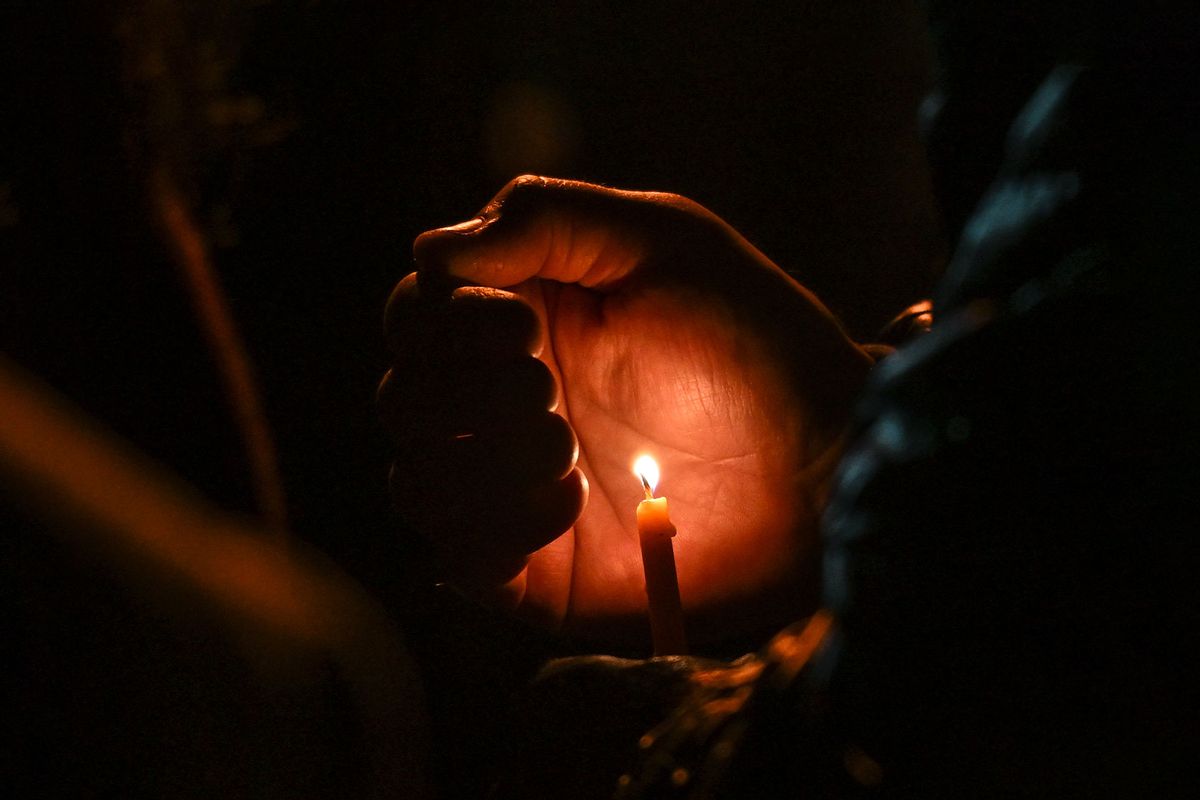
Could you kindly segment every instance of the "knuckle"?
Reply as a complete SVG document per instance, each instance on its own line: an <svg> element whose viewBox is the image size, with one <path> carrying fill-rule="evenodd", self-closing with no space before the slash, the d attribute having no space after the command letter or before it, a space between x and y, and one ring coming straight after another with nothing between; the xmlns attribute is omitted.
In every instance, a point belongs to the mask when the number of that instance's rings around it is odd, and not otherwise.
<svg viewBox="0 0 1200 800"><path fill-rule="evenodd" d="M480 215L486 219L498 217L503 212L517 210L541 194L551 180L542 176L531 174L523 174L512 179L502 188L484 208Z"/></svg>
<svg viewBox="0 0 1200 800"><path fill-rule="evenodd" d="M511 195L517 194L526 195L532 192L539 192L550 186L554 179L545 176L534 174L522 174L509 181L502 192Z"/></svg>
<svg viewBox="0 0 1200 800"><path fill-rule="evenodd" d="M526 189L532 186L544 186L548 180L546 177L534 174L523 174L514 178L509 182L508 187L515 191L519 189Z"/></svg>

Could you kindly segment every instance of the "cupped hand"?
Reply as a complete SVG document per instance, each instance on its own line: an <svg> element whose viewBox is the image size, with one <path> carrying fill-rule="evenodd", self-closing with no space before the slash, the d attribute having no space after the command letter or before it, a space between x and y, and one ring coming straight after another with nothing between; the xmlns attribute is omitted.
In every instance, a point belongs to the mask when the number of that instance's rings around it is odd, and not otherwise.
<svg viewBox="0 0 1200 800"><path fill-rule="evenodd" d="M783 622L810 609L817 587L817 522L852 401L871 363L819 301L709 211L677 195L620 191L577 182L528 177L512 181L473 221L425 233L414 244L418 271L401 282L388 305L387 326L395 362L380 388L381 413L399 444L391 485L401 511L440 551L449 577L465 589L544 623L575 634L630 640L645 633L645 595L634 509L644 493L631 465L644 452L659 461L662 477L656 493L669 499L680 588L692 640L717 639Z"/></svg>

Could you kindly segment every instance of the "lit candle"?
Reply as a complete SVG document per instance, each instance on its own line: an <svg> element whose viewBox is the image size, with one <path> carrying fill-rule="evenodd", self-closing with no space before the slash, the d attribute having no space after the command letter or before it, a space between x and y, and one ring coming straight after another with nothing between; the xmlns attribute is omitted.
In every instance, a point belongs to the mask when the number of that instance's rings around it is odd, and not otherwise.
<svg viewBox="0 0 1200 800"><path fill-rule="evenodd" d="M646 498L639 503L636 511L653 645L655 655L683 654L687 652L678 582L671 539L676 535L676 529L669 519L666 498L655 498L653 492L659 477L659 467L652 457L643 455L635 461L634 470L642 482Z"/></svg>

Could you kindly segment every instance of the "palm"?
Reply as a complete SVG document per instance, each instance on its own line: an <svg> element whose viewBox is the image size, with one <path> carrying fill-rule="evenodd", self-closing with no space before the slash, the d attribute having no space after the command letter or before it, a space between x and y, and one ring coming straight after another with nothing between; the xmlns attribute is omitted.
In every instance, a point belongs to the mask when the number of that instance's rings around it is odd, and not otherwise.
<svg viewBox="0 0 1200 800"><path fill-rule="evenodd" d="M674 546L682 596L689 612L728 607L790 577L813 539L814 515L796 481L803 471L806 426L800 404L775 365L760 352L752 332L733 330L720 310L650 289L602 294L576 286L534 280L517 290L536 307L546 324L546 344L541 357L558 377L561 389L560 413L570 422L580 440L580 466L592 484L587 509L569 532L534 555L527 577L527 597L562 597L568 580L566 624L627 617L644 609L645 598L634 511L643 491L630 466L638 453L651 453L663 468L659 494L669 498L672 519L680 531Z"/></svg>

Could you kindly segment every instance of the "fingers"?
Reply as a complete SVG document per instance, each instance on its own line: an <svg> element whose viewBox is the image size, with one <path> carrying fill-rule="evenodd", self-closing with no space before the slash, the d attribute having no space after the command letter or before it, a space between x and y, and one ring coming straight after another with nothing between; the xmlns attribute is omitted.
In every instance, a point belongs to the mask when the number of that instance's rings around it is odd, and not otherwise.
<svg viewBox="0 0 1200 800"><path fill-rule="evenodd" d="M424 391L434 381L422 382L419 375L401 384L389 374L380 391L380 411L386 428L400 447L419 452L416 458L427 458L429 453L452 447L453 453L471 457L453 463L473 484L506 486L528 484L563 477L577 459L577 443L572 430L563 418L544 409L548 403L541 387L532 382L498 398L474 372L466 371L459 376L463 384L482 388L474 393L468 388L458 388L443 399ZM541 364L530 358L529 363Z"/></svg>
<svg viewBox="0 0 1200 800"><path fill-rule="evenodd" d="M514 294L494 289L432 281L412 274L400 282L389 301L385 325L395 364L380 384L377 399L382 421L398 447L389 482L399 510L437 548L450 575L463 582L499 585L521 571L529 555L563 533L572 525L586 503L587 482L575 467L579 444L567 421L551 411L557 406L557 385L548 367L533 355L540 347L540 324L533 308Z"/></svg>
<svg viewBox="0 0 1200 800"><path fill-rule="evenodd" d="M403 512L433 539L435 545L448 545L461 536L474 540L480 533L497 540L495 549L507 549L523 555L533 552L568 529L582 507L581 484L574 464L576 451L570 429L554 430L540 419L523 426L514 426L508 431L487 430L471 436L446 440L399 454L391 471L390 486ZM539 439L514 457L514 450L499 439L520 435ZM533 464L536 454L553 453L552 462ZM537 501L551 501L544 509Z"/></svg>
<svg viewBox="0 0 1200 800"><path fill-rule="evenodd" d="M510 287L534 277L602 289L622 280L644 263L657 241L669 240L680 229L695 231L720 224L712 214L690 200L672 194L623 191L575 181L523 176L509 183L474 220L422 234L413 245L419 271L442 274L485 286Z"/></svg>
<svg viewBox="0 0 1200 800"><path fill-rule="evenodd" d="M406 369L387 371L376 396L382 422L396 441L408 444L420 444L478 431L482 428L503 425L509 420L531 417L538 412L552 411L557 405L557 387L549 369L537 358L527 357L493 362L444 362L408 365Z"/></svg>
<svg viewBox="0 0 1200 800"><path fill-rule="evenodd" d="M539 322L536 314L529 305L513 294L482 286L458 286L441 281L435 276L423 275L413 272L400 281L389 299L385 313L385 332L389 346L398 358L434 362L461 358L497 359L537 353L539 348Z"/></svg>
<svg viewBox="0 0 1200 800"><path fill-rule="evenodd" d="M388 481L398 507L416 530L423 532L437 551L447 577L471 584L500 585L512 579L524 568L530 554L557 538L573 524L585 506L589 487L581 471L574 467L562 479L504 491L462 480L463 472L454 472L455 467L473 458L468 454L456 454L444 448L427 454L416 469L405 459L397 459Z"/></svg>

